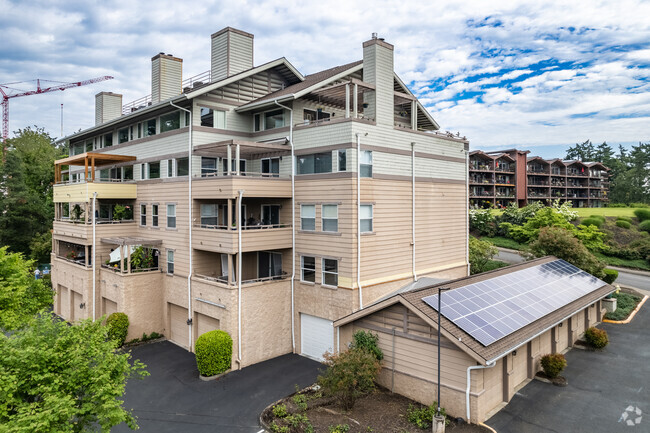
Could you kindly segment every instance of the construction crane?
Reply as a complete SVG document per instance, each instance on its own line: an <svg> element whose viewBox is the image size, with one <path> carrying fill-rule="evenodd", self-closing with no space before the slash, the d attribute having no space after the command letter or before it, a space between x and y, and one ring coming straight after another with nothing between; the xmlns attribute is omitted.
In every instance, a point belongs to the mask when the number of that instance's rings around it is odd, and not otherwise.
<svg viewBox="0 0 650 433"><path fill-rule="evenodd" d="M77 87L113 79L113 76L104 76L83 81L64 83L47 80L38 79L29 81L0 84L0 93L2 97L2 130L3 152L3 157L6 152L6 140L8 139L9 119L9 99L20 97L57 91L62 91L70 88ZM36 89L28 91L11 87L12 85L36 81ZM41 87L41 81L55 84L48 84L50 87Z"/></svg>

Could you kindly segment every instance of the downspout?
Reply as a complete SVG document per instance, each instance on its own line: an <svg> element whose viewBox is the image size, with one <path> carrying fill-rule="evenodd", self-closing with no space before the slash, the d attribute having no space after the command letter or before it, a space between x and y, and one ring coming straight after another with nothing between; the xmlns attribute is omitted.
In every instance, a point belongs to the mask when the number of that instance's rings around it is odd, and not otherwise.
<svg viewBox="0 0 650 433"><path fill-rule="evenodd" d="M92 320L95 321L96 319L96 217L95 219L97 191L93 192L92 219L92 272L93 276L92 289L92 300L93 304L92 315Z"/></svg>
<svg viewBox="0 0 650 433"><path fill-rule="evenodd" d="M243 190L238 190L238 207L237 211L238 219L238 255L237 272L238 294L238 357L237 362L240 370L242 367L242 334L241 330L242 324L241 318L242 292L242 282L241 278L242 270L242 214L241 216Z"/></svg>
<svg viewBox="0 0 650 433"><path fill-rule="evenodd" d="M465 216L466 222L466 244L465 242L466 250L467 276L471 274L470 270L469 253L469 152L467 149L465 152L465 163L466 189L465 187L466 195L466 212Z"/></svg>
<svg viewBox="0 0 650 433"><path fill-rule="evenodd" d="M361 133L356 133L357 155L357 283L359 294L359 309L363 309L363 302L361 280L361 241L360 218L361 194L361 184L360 177L361 179L360 169L361 147L361 138L360 140ZM362 135L367 136L367 132Z"/></svg>
<svg viewBox="0 0 650 433"><path fill-rule="evenodd" d="M485 365L471 366L467 368L467 377L466 400L466 419L469 424L470 422L470 399L471 377L471 371L474 370L491 368L496 365L496 361L490 361ZM437 385L440 386L440 384Z"/></svg>
<svg viewBox="0 0 650 433"><path fill-rule="evenodd" d="M414 281L418 281L416 270L416 247L415 208L415 142L411 142L412 151L411 153L412 189L412 269L413 277Z"/></svg>
<svg viewBox="0 0 650 433"><path fill-rule="evenodd" d="M192 331L192 302L191 279L193 267L192 227L193 225L192 192L192 179L193 175L192 170L192 111L176 105L170 100L170 105L188 113L190 117L189 124L188 155L188 169L189 173L188 180L188 192L189 228L189 269L187 279L188 312L188 321L189 349L191 353L193 348Z"/></svg>
<svg viewBox="0 0 650 433"><path fill-rule="evenodd" d="M296 352L295 341L295 320L294 314L295 307L294 296L295 266L296 262L295 247L295 197L295 162L293 136L293 109L281 104L275 99L275 104L285 109L289 110L290 114L289 136L289 140L291 151L291 188L292 210L292 272L290 281L291 289L291 326L292 348L292 352Z"/></svg>

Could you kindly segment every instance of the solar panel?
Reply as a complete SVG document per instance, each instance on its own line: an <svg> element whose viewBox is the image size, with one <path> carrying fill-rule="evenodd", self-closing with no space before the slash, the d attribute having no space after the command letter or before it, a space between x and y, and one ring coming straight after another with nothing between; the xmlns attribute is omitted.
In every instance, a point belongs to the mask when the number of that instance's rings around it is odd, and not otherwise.
<svg viewBox="0 0 650 433"><path fill-rule="evenodd" d="M606 283L563 260L556 260L465 286L443 293L442 300L441 314L454 323L485 346L489 345L564 306L584 296L605 285ZM422 300L437 311L438 307L438 294L422 298Z"/></svg>

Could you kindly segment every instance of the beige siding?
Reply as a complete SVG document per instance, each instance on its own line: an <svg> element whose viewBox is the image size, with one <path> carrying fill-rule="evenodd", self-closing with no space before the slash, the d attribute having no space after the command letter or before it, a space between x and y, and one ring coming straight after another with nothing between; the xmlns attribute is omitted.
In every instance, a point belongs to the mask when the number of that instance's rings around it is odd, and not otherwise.
<svg viewBox="0 0 650 433"><path fill-rule="evenodd" d="M485 415L503 402L503 370L504 358L498 360L494 367L482 370L484 377L484 393L481 397L480 402L480 412L478 416L479 420L484 420ZM481 374L476 372L472 374Z"/></svg>

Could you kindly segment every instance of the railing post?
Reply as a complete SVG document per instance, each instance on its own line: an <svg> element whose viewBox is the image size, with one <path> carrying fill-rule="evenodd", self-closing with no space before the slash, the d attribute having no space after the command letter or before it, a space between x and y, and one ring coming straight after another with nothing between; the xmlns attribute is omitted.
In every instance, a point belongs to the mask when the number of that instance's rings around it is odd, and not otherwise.
<svg viewBox="0 0 650 433"><path fill-rule="evenodd" d="M346 119L350 118L350 86L348 82L345 86L345 117Z"/></svg>

